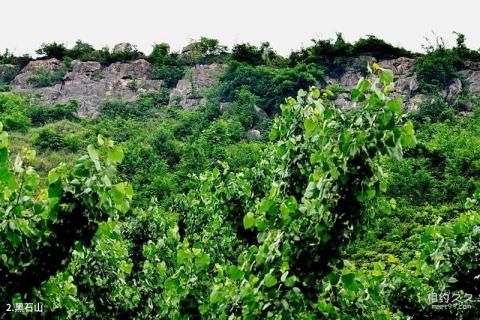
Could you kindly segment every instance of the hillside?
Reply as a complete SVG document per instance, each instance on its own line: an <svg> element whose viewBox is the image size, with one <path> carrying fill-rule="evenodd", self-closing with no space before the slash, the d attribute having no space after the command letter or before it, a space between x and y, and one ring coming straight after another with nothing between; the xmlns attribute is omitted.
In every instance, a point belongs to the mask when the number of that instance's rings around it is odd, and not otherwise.
<svg viewBox="0 0 480 320"><path fill-rule="evenodd" d="M141 59L124 62L115 62L103 67L99 61L91 61L71 60L68 72L61 61L55 58L30 61L15 77L11 83L11 90L15 92L24 92L42 95L40 101L50 105L67 102L72 99L79 101L79 117L95 117L99 115L101 104L106 100L119 98L126 101L136 101L141 93L157 92L161 89L168 89L168 101L171 105L177 98L184 109L191 109L205 102L203 95L205 91L214 87L227 68L227 64L199 64L185 67L184 76L178 79L176 83L166 84L164 80L157 79L153 73L155 67L145 59ZM401 57L393 59L379 60L371 56L360 56L352 59L347 67L336 76L327 76L318 80L318 86L322 80L325 85L332 84L338 84L345 92L338 93L337 104L349 106L353 105L349 98L348 92L356 86L359 81L365 74L365 64L374 62L393 71L395 78L395 95L400 97L406 102L407 108L414 110L418 109L418 104L426 98L420 91L414 67L415 58ZM472 93L480 93L480 62L465 65L450 82L440 92L441 96L447 99L451 98L464 89ZM51 73L64 73L57 83L40 87L28 80L45 70ZM124 43L116 46L116 53L128 56L128 51L122 52L119 48L125 48L132 51L133 45ZM0 70L8 70L13 65L0 65Z"/></svg>
<svg viewBox="0 0 480 320"><path fill-rule="evenodd" d="M258 47L244 42L228 49L215 39L203 38L192 42L180 52L172 52L167 44L157 44L148 56L126 42L99 50L79 40L71 49L59 43L43 44L35 59L6 52L0 56L0 301L7 301L0 319L23 318L26 312L10 312L8 306L42 305L43 313L29 313L33 318L62 319L480 319L480 52L466 47L461 34L451 49L439 42L424 53L413 53L370 36L349 44L339 35L335 40L317 40L283 58L267 42Z"/></svg>

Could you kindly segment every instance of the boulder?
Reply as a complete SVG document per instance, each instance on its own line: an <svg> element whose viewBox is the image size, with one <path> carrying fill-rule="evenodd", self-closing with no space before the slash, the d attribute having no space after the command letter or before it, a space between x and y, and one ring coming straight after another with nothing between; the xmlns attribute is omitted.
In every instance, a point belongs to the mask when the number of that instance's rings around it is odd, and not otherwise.
<svg viewBox="0 0 480 320"><path fill-rule="evenodd" d="M134 46L131 44L127 42L123 42L115 45L113 49L113 52L117 53L122 52L129 52L134 51Z"/></svg>
<svg viewBox="0 0 480 320"><path fill-rule="evenodd" d="M349 68L345 70L345 71L338 81L342 87L348 90L350 90L356 87L359 81L363 76L360 72Z"/></svg>
<svg viewBox="0 0 480 320"><path fill-rule="evenodd" d="M402 57L399 58L379 61L378 64L383 68L389 69L393 71L394 75L397 77L406 77L410 75L411 75L413 65L415 60L410 58Z"/></svg>
<svg viewBox="0 0 480 320"><path fill-rule="evenodd" d="M480 93L480 70L469 70L465 72L466 76L467 87L470 92L476 93Z"/></svg>
<svg viewBox="0 0 480 320"><path fill-rule="evenodd" d="M395 92L400 95L403 95L408 96L413 94L419 89L418 84L415 77L413 76L409 76L411 77L401 77L396 80L395 85Z"/></svg>
<svg viewBox="0 0 480 320"><path fill-rule="evenodd" d="M247 137L252 140L260 140L261 138L261 134L259 130L253 129L251 129L247 131Z"/></svg>

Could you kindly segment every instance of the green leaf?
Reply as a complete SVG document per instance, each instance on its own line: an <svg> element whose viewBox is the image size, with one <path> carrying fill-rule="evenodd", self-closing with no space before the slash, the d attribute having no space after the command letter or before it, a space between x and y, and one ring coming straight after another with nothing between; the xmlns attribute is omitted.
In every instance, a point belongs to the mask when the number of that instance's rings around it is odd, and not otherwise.
<svg viewBox="0 0 480 320"><path fill-rule="evenodd" d="M226 270L227 270L227 273L230 279L234 280L238 280L242 278L244 276L244 272L236 266L231 265L233 266L228 266Z"/></svg>
<svg viewBox="0 0 480 320"><path fill-rule="evenodd" d="M387 106L391 112L400 113L402 109L403 105L403 103L401 99L397 98L390 100L387 102Z"/></svg>
<svg viewBox="0 0 480 320"><path fill-rule="evenodd" d="M271 287L277 284L277 279L270 273L269 273L265 276L264 281L264 283L267 288Z"/></svg>
<svg viewBox="0 0 480 320"><path fill-rule="evenodd" d="M220 290L219 290L217 286L214 286L214 287L210 295L210 303L214 304L221 301L222 299L222 294Z"/></svg>
<svg viewBox="0 0 480 320"><path fill-rule="evenodd" d="M370 86L370 82L368 80L362 79L364 80L361 80L357 87L357 88L361 94L362 93L365 92Z"/></svg>
<svg viewBox="0 0 480 320"><path fill-rule="evenodd" d="M316 126L314 121L311 119L305 119L304 123L305 131L306 135L309 136L314 132Z"/></svg>
<svg viewBox="0 0 480 320"><path fill-rule="evenodd" d="M359 288L358 287L355 282L355 274L353 273L349 273L351 274L346 274L341 276L341 280L343 284L346 289L352 291L357 291L355 290Z"/></svg>
<svg viewBox="0 0 480 320"><path fill-rule="evenodd" d="M98 152L93 145L88 145L87 147L87 151L91 160L92 160L94 164L97 171L101 171L101 167L99 159L99 154Z"/></svg>
<svg viewBox="0 0 480 320"><path fill-rule="evenodd" d="M210 256L206 253L204 253L202 252L195 257L195 263L196 267L201 268L207 268L210 263Z"/></svg>
<svg viewBox="0 0 480 320"><path fill-rule="evenodd" d="M122 161L123 160L124 154L122 149L120 146L116 146L108 150L107 158L110 162L114 163L118 163Z"/></svg>
<svg viewBox="0 0 480 320"><path fill-rule="evenodd" d="M255 223L255 218L253 213L251 212L249 212L244 216L243 221L243 225L245 229L249 229L253 227Z"/></svg>
<svg viewBox="0 0 480 320"><path fill-rule="evenodd" d="M389 84L392 83L394 78L393 73L391 70L385 70L381 73L380 77L380 81L385 84Z"/></svg>
<svg viewBox="0 0 480 320"><path fill-rule="evenodd" d="M176 261L178 265L182 265L185 261L188 261L191 255L192 254L188 251L183 249L179 249L177 252L177 259Z"/></svg>
<svg viewBox="0 0 480 320"><path fill-rule="evenodd" d="M272 207L273 203L273 202L270 198L266 198L264 199L263 199L260 205L259 210L261 212L268 212L271 207Z"/></svg>

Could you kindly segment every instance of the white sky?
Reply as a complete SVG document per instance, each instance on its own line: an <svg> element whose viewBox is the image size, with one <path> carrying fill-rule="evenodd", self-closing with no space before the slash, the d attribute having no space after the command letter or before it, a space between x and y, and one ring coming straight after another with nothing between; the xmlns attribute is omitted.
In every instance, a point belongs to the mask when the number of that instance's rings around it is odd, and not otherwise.
<svg viewBox="0 0 480 320"><path fill-rule="evenodd" d="M296 0L292 1L280 0L173 0L169 1L151 0L83 0L78 1L64 0L4 0L0 5L0 51L8 48L17 54L32 53L44 42L62 42L71 47L78 38L99 48L106 45L110 47L119 42L129 42L138 46L140 50L149 54L154 43L168 42L174 51L180 49L193 39L205 36L219 39L222 43L231 47L234 43L249 42L257 44L267 40L280 53L287 55L290 51L310 44L312 38L333 38L336 32L342 32L346 39L352 41L369 34L373 34L387 41L414 51L420 51L425 37L432 38L432 30L451 44L455 43L452 31L465 33L469 48L480 49L480 4L475 0L401 0L395 1L383 0L327 0Z"/></svg>

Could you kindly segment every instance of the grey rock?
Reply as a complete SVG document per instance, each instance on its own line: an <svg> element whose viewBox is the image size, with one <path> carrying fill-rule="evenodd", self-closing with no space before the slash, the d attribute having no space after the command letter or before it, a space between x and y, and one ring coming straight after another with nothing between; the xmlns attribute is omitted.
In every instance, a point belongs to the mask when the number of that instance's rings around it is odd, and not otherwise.
<svg viewBox="0 0 480 320"><path fill-rule="evenodd" d="M450 98L459 93L462 91L463 87L461 80L457 78L458 79L454 79L454 81L447 87L446 92L446 97L449 98Z"/></svg>
<svg viewBox="0 0 480 320"><path fill-rule="evenodd" d="M28 83L28 79L36 74L40 69L44 69L48 71L53 72L60 71L63 67L62 63L58 59L52 58L54 59L40 60L30 61L21 71L15 78L12 82L12 86L17 89L29 89L33 87Z"/></svg>
<svg viewBox="0 0 480 320"><path fill-rule="evenodd" d="M101 103L106 100L120 98L127 101L135 101L141 93L148 92L155 92L161 88L163 81L149 79L152 67L146 60L141 59L125 63L116 62L103 69L98 62L86 62L74 61L72 71L67 73L63 79L62 83L51 87L41 88L32 88L27 82L28 77L34 74L35 70L41 67L53 71L58 70L62 67L59 61L55 59L30 62L13 81L12 91L21 92L31 92L40 94L42 97L41 102L48 104L62 103L72 99L78 100L80 104L79 111L79 116L84 117L95 117L99 115ZM134 91L129 87L133 80L136 82L136 86L139 90Z"/></svg>
<svg viewBox="0 0 480 320"><path fill-rule="evenodd" d="M204 90L210 88L218 83L218 78L224 71L226 67L216 64L209 65L197 65L191 68L187 73L177 84L170 94L170 103L179 103L184 109L191 110L202 104L206 101L203 96Z"/></svg>
<svg viewBox="0 0 480 320"><path fill-rule="evenodd" d="M383 68L389 69L393 71L394 75L397 77L406 77L410 75L411 75L412 70L414 62L414 59L403 57L399 57L401 58L387 60L383 60L378 62L379 65Z"/></svg>
<svg viewBox="0 0 480 320"><path fill-rule="evenodd" d="M397 94L402 95L411 95L419 89L418 84L415 77L413 76L409 76L411 77L401 77L396 80L395 85L395 90Z"/></svg>
<svg viewBox="0 0 480 320"><path fill-rule="evenodd" d="M343 74L338 81L344 89L350 90L356 87L359 81L362 77L361 73L353 69L347 69Z"/></svg>
<svg viewBox="0 0 480 320"><path fill-rule="evenodd" d="M479 70L469 70L464 73L466 73L466 77L467 87L470 92L476 93L480 93L480 67Z"/></svg>
<svg viewBox="0 0 480 320"><path fill-rule="evenodd" d="M249 139L256 140L260 140L261 138L261 134L259 130L253 129L251 129L247 131L247 136Z"/></svg>
<svg viewBox="0 0 480 320"><path fill-rule="evenodd" d="M222 102L221 104L220 102L219 110L222 114L223 113L227 112L230 105L230 103L228 102Z"/></svg>
<svg viewBox="0 0 480 320"><path fill-rule="evenodd" d="M348 93L341 93L337 95L334 101L334 104L338 107L342 108L343 109L351 109L355 107L355 103L350 100L350 94Z"/></svg>
<svg viewBox="0 0 480 320"><path fill-rule="evenodd" d="M113 49L113 52L117 52L115 53L122 52L130 52L134 50L134 46L132 44L125 42L121 42L123 43L116 44Z"/></svg>

